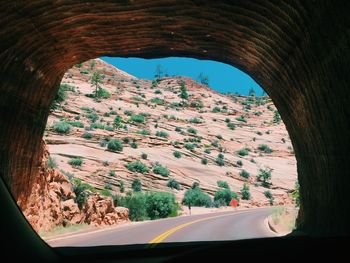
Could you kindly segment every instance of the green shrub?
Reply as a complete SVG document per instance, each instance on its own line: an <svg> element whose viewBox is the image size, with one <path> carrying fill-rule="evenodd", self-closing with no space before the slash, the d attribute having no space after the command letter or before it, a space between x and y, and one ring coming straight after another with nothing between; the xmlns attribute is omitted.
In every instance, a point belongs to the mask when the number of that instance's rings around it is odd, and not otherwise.
<svg viewBox="0 0 350 263"><path fill-rule="evenodd" d="M203 121L203 120L199 118L194 117L196 118L192 118L188 121L191 123L199 124L204 122Z"/></svg>
<svg viewBox="0 0 350 263"><path fill-rule="evenodd" d="M108 142L107 147L107 149L112 151L117 152L115 151L119 152L123 151L123 146L121 141L117 139L112 139L112 140Z"/></svg>
<svg viewBox="0 0 350 263"><path fill-rule="evenodd" d="M84 183L79 179L75 178L74 177L72 182L73 184L73 190L76 196L75 200L76 200L77 203L79 208L81 209L86 202L88 195L87 191L94 192L97 190L90 185L86 183Z"/></svg>
<svg viewBox="0 0 350 263"><path fill-rule="evenodd" d="M142 153L141 156L142 159L146 160L148 157L149 156L145 153Z"/></svg>
<svg viewBox="0 0 350 263"><path fill-rule="evenodd" d="M122 139L123 143L128 144L130 142L130 138L129 137L125 137L123 138Z"/></svg>
<svg viewBox="0 0 350 263"><path fill-rule="evenodd" d="M180 98L184 100L187 100L189 96L187 92L187 90L185 82L182 80L181 79L179 83L180 87Z"/></svg>
<svg viewBox="0 0 350 263"><path fill-rule="evenodd" d="M187 129L187 133L188 132L192 134L197 134L197 130L191 127Z"/></svg>
<svg viewBox="0 0 350 263"><path fill-rule="evenodd" d="M132 185L133 186L131 186L134 192L140 192L142 189L142 184L140 180L139 179L135 179L134 181L133 179Z"/></svg>
<svg viewBox="0 0 350 263"><path fill-rule="evenodd" d="M281 122L281 117L278 111L276 110L274 110L273 122L278 124L279 123Z"/></svg>
<svg viewBox="0 0 350 263"><path fill-rule="evenodd" d="M175 200L175 195L171 193L159 192L151 192L146 194L146 209L148 217L152 220L161 218L165 218L171 216L177 216L178 205L177 204Z"/></svg>
<svg viewBox="0 0 350 263"><path fill-rule="evenodd" d="M232 130L234 130L236 127L234 123L227 123L227 127Z"/></svg>
<svg viewBox="0 0 350 263"><path fill-rule="evenodd" d="M202 100L198 99L195 100L190 103L190 106L195 108L200 109L204 107L204 104Z"/></svg>
<svg viewBox="0 0 350 263"><path fill-rule="evenodd" d="M165 167L163 167L163 166L159 164L157 165L153 168L153 172L156 174L159 174L165 177L169 176L169 170Z"/></svg>
<svg viewBox="0 0 350 263"><path fill-rule="evenodd" d="M46 162L45 164L47 168L51 168L54 169L58 167L58 166L54 158L50 157L49 157Z"/></svg>
<svg viewBox="0 0 350 263"><path fill-rule="evenodd" d="M67 122L63 121L58 122L54 123L51 127L55 132L62 134L67 134L69 133L71 129L71 124L70 126Z"/></svg>
<svg viewBox="0 0 350 263"><path fill-rule="evenodd" d="M74 127L83 128L84 128L84 124L81 122L76 121L72 122L68 121L70 122L67 122L68 124Z"/></svg>
<svg viewBox="0 0 350 263"><path fill-rule="evenodd" d="M130 145L131 148L136 149L138 148L138 144L136 142L132 142Z"/></svg>
<svg viewBox="0 0 350 263"><path fill-rule="evenodd" d="M106 183L104 189L111 190L113 189L112 185L110 183Z"/></svg>
<svg viewBox="0 0 350 263"><path fill-rule="evenodd" d="M217 191L216 190L214 197L214 201L221 203L223 203L228 206L232 198L238 200L238 195L229 189L221 189Z"/></svg>
<svg viewBox="0 0 350 263"><path fill-rule="evenodd" d="M146 130L142 129L144 130L140 130L136 132L137 134L144 135L145 136L150 135L150 131Z"/></svg>
<svg viewBox="0 0 350 263"><path fill-rule="evenodd" d="M264 192L265 197L269 199L271 199L273 197L271 192L267 190L267 191Z"/></svg>
<svg viewBox="0 0 350 263"><path fill-rule="evenodd" d="M247 121L243 115L242 115L238 117L236 117L236 120L242 122L246 123Z"/></svg>
<svg viewBox="0 0 350 263"><path fill-rule="evenodd" d="M249 186L246 184L244 184L241 190L242 199L245 200L250 200L251 195L250 192Z"/></svg>
<svg viewBox="0 0 350 263"><path fill-rule="evenodd" d="M239 175L243 177L243 178L247 178L246 179L250 177L249 171L248 173L247 171L243 169L243 170L240 171Z"/></svg>
<svg viewBox="0 0 350 263"><path fill-rule="evenodd" d="M260 111L255 111L253 114L257 116L261 116L262 114L262 112Z"/></svg>
<svg viewBox="0 0 350 263"><path fill-rule="evenodd" d="M121 116L117 115L114 119L113 123L114 127L119 128L120 128L122 124L122 120L123 121Z"/></svg>
<svg viewBox="0 0 350 263"><path fill-rule="evenodd" d="M145 195L139 192L135 194L128 194L124 197L115 196L114 201L116 205L126 207L129 209L129 217L131 221L142 221L146 219L148 219L146 207L146 199Z"/></svg>
<svg viewBox="0 0 350 263"><path fill-rule="evenodd" d="M102 88L98 88L96 93L96 90L94 95L95 97L96 98L101 98L106 99L110 98L111 94L106 90Z"/></svg>
<svg viewBox="0 0 350 263"><path fill-rule="evenodd" d="M103 189L99 191L102 196L112 196L114 195L110 192L111 191L107 189Z"/></svg>
<svg viewBox="0 0 350 263"><path fill-rule="evenodd" d="M119 183L119 188L121 193L124 193L125 191L125 189L124 182L120 180L118 181Z"/></svg>
<svg viewBox="0 0 350 263"><path fill-rule="evenodd" d="M266 153L272 153L273 151L268 145L264 144L260 144L258 147L258 149Z"/></svg>
<svg viewBox="0 0 350 263"><path fill-rule="evenodd" d="M177 158L181 158L182 156L181 152L177 151L174 151L173 154L173 156Z"/></svg>
<svg viewBox="0 0 350 263"><path fill-rule="evenodd" d="M170 179L167 184L168 187L172 189L180 190L180 188L181 188L179 183L174 179Z"/></svg>
<svg viewBox="0 0 350 263"><path fill-rule="evenodd" d="M130 117L130 121L138 123L144 123L145 121L145 117L142 115L133 115Z"/></svg>
<svg viewBox="0 0 350 263"><path fill-rule="evenodd" d="M129 110L125 110L124 113L124 114L128 116L132 116L133 115L133 111Z"/></svg>
<svg viewBox="0 0 350 263"><path fill-rule="evenodd" d="M94 112L90 112L92 113L88 113L86 116L86 118L88 118L92 123L96 122L99 118L99 116Z"/></svg>
<svg viewBox="0 0 350 263"><path fill-rule="evenodd" d="M86 74L84 75L89 74L89 71L87 70L82 70L81 69L80 74Z"/></svg>
<svg viewBox="0 0 350 263"><path fill-rule="evenodd" d="M157 131L156 134L156 136L166 138L170 135L166 132L164 131Z"/></svg>
<svg viewBox="0 0 350 263"><path fill-rule="evenodd" d="M216 164L219 166L224 166L225 164L224 159L219 157L218 156L215 160Z"/></svg>
<svg viewBox="0 0 350 263"><path fill-rule="evenodd" d="M157 91L156 89L154 93L157 94L162 94L161 90L157 89Z"/></svg>
<svg viewBox="0 0 350 263"><path fill-rule="evenodd" d="M80 158L72 158L68 161L68 165L69 164L74 167L81 167L83 163L82 159Z"/></svg>
<svg viewBox="0 0 350 263"><path fill-rule="evenodd" d="M126 166L126 167L129 171L143 173L141 174L147 173L149 172L149 168L144 164L140 161L133 161L135 162L128 163Z"/></svg>
<svg viewBox="0 0 350 263"><path fill-rule="evenodd" d="M300 186L298 181L296 181L295 184L295 189L292 193L292 197L295 199L296 203L296 207L300 207L300 194L299 192Z"/></svg>
<svg viewBox="0 0 350 263"><path fill-rule="evenodd" d="M257 177L257 181L258 181L262 182L262 186L265 187L269 188L270 187L272 183L271 182L271 169L261 169L260 168L259 173Z"/></svg>
<svg viewBox="0 0 350 263"><path fill-rule="evenodd" d="M243 162L240 160L239 160L236 162L237 166L242 167L243 166Z"/></svg>
<svg viewBox="0 0 350 263"><path fill-rule="evenodd" d="M84 132L86 133L83 133L81 137L85 139L91 139L93 136L94 135L88 132Z"/></svg>
<svg viewBox="0 0 350 263"><path fill-rule="evenodd" d="M185 149L190 150L190 151L194 150L196 146L193 144L185 143L187 144L184 144Z"/></svg>
<svg viewBox="0 0 350 263"><path fill-rule="evenodd" d="M211 152L211 150L210 149L206 149L203 151L207 154L210 154Z"/></svg>
<svg viewBox="0 0 350 263"><path fill-rule="evenodd" d="M206 165L208 164L208 159L206 158L202 158L201 160L201 164Z"/></svg>
<svg viewBox="0 0 350 263"><path fill-rule="evenodd" d="M255 133L260 136L262 136L262 132L258 131Z"/></svg>
<svg viewBox="0 0 350 263"><path fill-rule="evenodd" d="M215 106L212 111L213 113L217 113L221 111L220 107Z"/></svg>
<svg viewBox="0 0 350 263"><path fill-rule="evenodd" d="M220 141L221 140L223 139L222 135L216 135L216 139L217 137Z"/></svg>
<svg viewBox="0 0 350 263"><path fill-rule="evenodd" d="M224 155L221 153L219 153L218 156L218 158L224 159Z"/></svg>
<svg viewBox="0 0 350 263"><path fill-rule="evenodd" d="M230 188L227 182L225 181L217 181L218 188L219 187L227 189L231 189Z"/></svg>
<svg viewBox="0 0 350 263"><path fill-rule="evenodd" d="M182 130L182 128L180 127L175 127L175 131L177 132L181 132Z"/></svg>
<svg viewBox="0 0 350 263"><path fill-rule="evenodd" d="M186 190L184 197L182 201L183 204L189 206L209 207L213 206L212 205L212 201L209 195L203 192L202 191L199 187L197 187Z"/></svg>
<svg viewBox="0 0 350 263"><path fill-rule="evenodd" d="M90 129L103 129L101 130L105 129L105 125L101 123L93 123L90 125Z"/></svg>
<svg viewBox="0 0 350 263"><path fill-rule="evenodd" d="M115 177L116 175L115 171L110 171L109 174L109 176Z"/></svg>
<svg viewBox="0 0 350 263"><path fill-rule="evenodd" d="M153 98L149 101L152 103L154 103L158 105L164 105L165 103L166 102L162 99L157 97Z"/></svg>
<svg viewBox="0 0 350 263"><path fill-rule="evenodd" d="M217 148L218 146L219 148L219 141L217 140L215 140L211 142L211 144L212 146Z"/></svg>
<svg viewBox="0 0 350 263"><path fill-rule="evenodd" d="M108 112L106 112L102 115L105 117L110 117L110 113Z"/></svg>
<svg viewBox="0 0 350 263"><path fill-rule="evenodd" d="M245 156L249 154L249 152L246 148L242 148L244 149L239 149L241 150L237 151L237 154L241 156Z"/></svg>

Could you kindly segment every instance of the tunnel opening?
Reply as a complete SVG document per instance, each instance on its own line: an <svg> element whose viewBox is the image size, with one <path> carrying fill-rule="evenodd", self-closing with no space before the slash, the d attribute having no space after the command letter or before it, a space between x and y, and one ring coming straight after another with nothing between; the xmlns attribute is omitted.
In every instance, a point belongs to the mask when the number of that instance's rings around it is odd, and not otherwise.
<svg viewBox="0 0 350 263"><path fill-rule="evenodd" d="M48 150L43 162L46 170L43 176L49 176L48 191L59 191L55 206L51 209L60 216L53 219L35 203L25 214L44 238L50 238L57 233L88 228L92 225L113 225L125 221L128 216L124 208L129 208L129 218L133 221L162 218L181 214L200 214L229 211L232 199L238 200L239 209L244 208L283 205L295 206L293 194L296 177L296 161L288 133L279 114L271 100L263 91L259 97L254 89L245 88L246 95L211 88L204 73L196 80L186 77L159 73L160 67L152 68L156 76L151 79L141 79L120 70L99 59L94 59L74 66L65 73L55 100L52 105L44 136L44 140ZM294 222L288 222L288 231L281 220L295 220L296 209L274 209L269 226L288 234ZM147 211L146 200L160 197L162 205L169 205L167 212L161 212L159 207L153 207L153 211ZM104 204L106 210L96 209L96 203ZM52 246L59 246L59 242L52 242ZM239 239L252 237L244 234ZM204 240L198 237L190 241ZM96 74L99 81L96 86ZM221 240L218 236L212 240ZM164 192L170 195L162 196Z"/></svg>

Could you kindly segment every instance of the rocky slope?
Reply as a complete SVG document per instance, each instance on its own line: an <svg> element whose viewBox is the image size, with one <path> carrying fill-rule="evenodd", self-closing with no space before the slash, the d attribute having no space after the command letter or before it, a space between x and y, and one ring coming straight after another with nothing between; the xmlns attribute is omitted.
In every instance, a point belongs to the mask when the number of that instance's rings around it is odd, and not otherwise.
<svg viewBox="0 0 350 263"><path fill-rule="evenodd" d="M74 67L66 72L61 84L68 84L67 98L50 114L44 138L50 153L63 173L89 184L103 194L123 194L131 189L132 182L136 179L141 179L143 190L172 191L180 202L184 193L195 181L199 182L202 189L212 195L218 190L217 181L226 181L232 190L239 194L245 182L250 186L251 200L241 200L241 206L257 206L268 205L272 202L263 193L269 189L274 199L272 204L289 204L293 202L290 193L293 191L297 175L296 162L288 134L282 121L276 115L274 105L268 97L228 95L219 94L211 89L188 78L172 77L162 78L157 82L139 79L115 68L100 60L96 59ZM109 98L96 99L89 96L95 89L90 82L92 74L98 70L104 75L102 87L110 94ZM125 165L138 160L145 164L151 170L145 174L129 171ZM256 178L262 169L271 171L271 189L264 188ZM107 149L106 144L115 138L123 141L123 151L114 152ZM70 131L66 134L58 133L51 127L60 120L70 124ZM159 164L168 168L170 176L164 176L154 173L152 168ZM167 186L169 179L174 179L182 185L180 190L171 189ZM190 98L184 100L179 97L181 93L180 87L183 80ZM74 158L82 159L82 166L73 166L68 163ZM116 127L114 120L117 115L121 118ZM219 153L223 155L222 163L217 161ZM174 157L174 151L180 152L181 158ZM242 175L244 170L250 175L247 179ZM147 154L147 159L142 159L142 153ZM247 149L246 153L238 152L243 149Z"/></svg>

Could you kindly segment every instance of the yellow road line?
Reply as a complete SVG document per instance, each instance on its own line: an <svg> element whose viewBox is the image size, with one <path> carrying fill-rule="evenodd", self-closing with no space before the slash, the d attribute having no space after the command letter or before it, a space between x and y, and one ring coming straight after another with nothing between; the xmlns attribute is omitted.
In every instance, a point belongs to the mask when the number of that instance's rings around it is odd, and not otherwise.
<svg viewBox="0 0 350 263"><path fill-rule="evenodd" d="M208 217L188 222L175 227L161 234L150 241L147 243L152 247L156 246L157 244L161 242L169 236L182 229L190 225L200 222L216 218L227 216L234 214L240 214L238 213L232 213L223 215Z"/></svg>

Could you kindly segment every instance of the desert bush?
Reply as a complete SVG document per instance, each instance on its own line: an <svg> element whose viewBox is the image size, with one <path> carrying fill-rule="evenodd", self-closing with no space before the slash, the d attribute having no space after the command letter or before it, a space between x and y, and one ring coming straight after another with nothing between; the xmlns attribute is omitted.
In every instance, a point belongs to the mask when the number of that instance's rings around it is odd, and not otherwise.
<svg viewBox="0 0 350 263"><path fill-rule="evenodd" d="M208 164L208 159L206 158L202 158L201 160L201 164L206 165Z"/></svg>
<svg viewBox="0 0 350 263"><path fill-rule="evenodd" d="M152 103L154 103L158 105L164 105L165 103L166 102L162 99L157 97L153 98L149 101Z"/></svg>
<svg viewBox="0 0 350 263"><path fill-rule="evenodd" d="M182 156L181 152L177 151L174 151L173 154L173 156L177 158L181 158Z"/></svg>
<svg viewBox="0 0 350 263"><path fill-rule="evenodd" d="M241 190L242 199L245 200L250 200L251 195L250 192L249 185L245 184L244 184Z"/></svg>
<svg viewBox="0 0 350 263"><path fill-rule="evenodd" d="M58 167L58 166L54 158L50 157L49 157L46 162L45 165L47 168L51 168L54 169Z"/></svg>
<svg viewBox="0 0 350 263"><path fill-rule="evenodd" d="M115 177L116 175L115 171L109 171L109 176Z"/></svg>
<svg viewBox="0 0 350 263"><path fill-rule="evenodd" d="M221 158L220 153L219 155L215 160L216 164L219 166L224 166L225 164L223 157L223 155Z"/></svg>
<svg viewBox="0 0 350 263"><path fill-rule="evenodd" d="M133 115L130 117L130 121L138 123L144 123L145 121L145 117L142 115Z"/></svg>
<svg viewBox="0 0 350 263"><path fill-rule="evenodd" d="M175 195L171 193L159 192L151 192L146 194L146 209L148 217L152 220L161 218L165 218L171 216L177 216L178 205L177 204L175 199Z"/></svg>
<svg viewBox="0 0 350 263"><path fill-rule="evenodd" d="M74 167L81 167L83 163L83 160L82 159L78 157L79 158L72 158L68 161L68 165L69 164Z"/></svg>
<svg viewBox="0 0 350 263"><path fill-rule="evenodd" d="M225 181L217 181L218 188L219 187L227 189L231 189L230 188L227 182Z"/></svg>
<svg viewBox="0 0 350 263"><path fill-rule="evenodd" d="M140 192L142 189L142 184L140 180L138 179L134 179L131 186L134 192Z"/></svg>
<svg viewBox="0 0 350 263"><path fill-rule="evenodd" d="M211 152L211 150L210 149L206 149L203 151L207 154L210 154Z"/></svg>
<svg viewBox="0 0 350 263"><path fill-rule="evenodd" d="M190 150L190 151L194 150L196 146L193 144L188 143L184 144L185 149Z"/></svg>
<svg viewBox="0 0 350 263"><path fill-rule="evenodd" d="M67 134L69 133L71 129L71 125L70 125L65 121L62 121L54 123L51 127L55 132L62 134Z"/></svg>
<svg viewBox="0 0 350 263"><path fill-rule="evenodd" d="M199 118L195 118L197 117L189 119L189 122L192 123L198 124L203 123L203 120Z"/></svg>
<svg viewBox="0 0 350 263"><path fill-rule="evenodd" d="M76 121L68 121L67 123L72 126L74 127L83 128L84 128L84 124L82 122Z"/></svg>
<svg viewBox="0 0 350 263"><path fill-rule="evenodd" d="M159 164L157 165L153 168L153 172L156 174L159 174L165 177L169 176L169 170L165 167L163 167L163 166Z"/></svg>
<svg viewBox="0 0 350 263"><path fill-rule="evenodd" d="M232 130L234 130L236 127L234 123L227 123L227 127Z"/></svg>
<svg viewBox="0 0 350 263"><path fill-rule="evenodd" d="M86 133L83 133L81 137L85 139L91 139L93 136L94 135L88 132L84 132Z"/></svg>
<svg viewBox="0 0 350 263"><path fill-rule="evenodd" d="M237 150L237 154L241 156L245 156L249 154L249 153L248 149L244 148L242 150L241 148L238 152Z"/></svg>
<svg viewBox="0 0 350 263"><path fill-rule="evenodd" d="M125 109L124 114L128 116L132 116L134 112L130 110L126 110Z"/></svg>
<svg viewBox="0 0 350 263"><path fill-rule="evenodd" d="M236 162L237 166L242 167L243 166L243 162L240 160L239 160Z"/></svg>
<svg viewBox="0 0 350 263"><path fill-rule="evenodd" d="M248 171L247 173L247 171L243 169L243 170L240 171L239 175L242 176L242 177L247 179L247 177L248 179L250 175Z"/></svg>
<svg viewBox="0 0 350 263"><path fill-rule="evenodd" d="M187 133L188 132L192 134L197 134L197 130L191 127L187 129Z"/></svg>
<svg viewBox="0 0 350 263"><path fill-rule="evenodd" d="M168 187L172 189L180 190L181 186L180 186L179 182L178 182L174 179L170 179L167 184Z"/></svg>
<svg viewBox="0 0 350 263"><path fill-rule="evenodd" d="M270 187L272 183L271 182L271 169L261 169L260 168L259 173L257 176L257 181L262 182L262 186L265 187L269 188Z"/></svg>
<svg viewBox="0 0 350 263"><path fill-rule="evenodd" d="M247 121L243 115L242 115L238 117L236 117L236 120L242 122L246 123Z"/></svg>
<svg viewBox="0 0 350 263"><path fill-rule="evenodd" d="M162 94L161 90L157 89L157 91L156 89L154 93L157 94Z"/></svg>
<svg viewBox="0 0 350 263"><path fill-rule="evenodd" d="M170 135L166 132L164 131L157 131L156 134L156 136L166 138Z"/></svg>
<svg viewBox="0 0 350 263"><path fill-rule="evenodd" d="M258 147L258 149L266 153L272 153L273 151L268 145L264 144L260 144Z"/></svg>
<svg viewBox="0 0 350 263"><path fill-rule="evenodd" d="M126 197L115 196L114 199L115 204L119 206L127 207L129 210L129 217L131 221L142 221L148 219L148 217L146 207L146 200L145 195L139 192L138 192L134 194L127 194Z"/></svg>
<svg viewBox="0 0 350 263"><path fill-rule="evenodd" d="M149 172L149 168L144 164L140 161L133 161L135 162L128 163L126 166L126 167L129 171L143 173L141 174L147 173Z"/></svg>
<svg viewBox="0 0 350 263"><path fill-rule="evenodd" d="M182 201L183 204L189 206L209 207L213 206L212 205L212 201L209 195L205 193L198 187L194 187L185 191L184 197Z"/></svg>
<svg viewBox="0 0 350 263"><path fill-rule="evenodd" d="M136 149L138 148L138 144L136 142L132 142L130 145L131 148Z"/></svg>
<svg viewBox="0 0 350 263"><path fill-rule="evenodd" d="M214 197L214 201L219 202L221 202L225 204L225 205L229 205L230 202L232 198L236 198L234 199L239 200L237 194L229 189L221 189L217 191L216 190Z"/></svg>
<svg viewBox="0 0 350 263"><path fill-rule="evenodd" d="M142 159L146 160L148 157L149 156L145 153L142 153L141 156Z"/></svg>
<svg viewBox="0 0 350 263"><path fill-rule="evenodd" d="M217 113L221 111L220 107L215 106L212 111L213 113Z"/></svg>
<svg viewBox="0 0 350 263"><path fill-rule="evenodd" d="M119 152L123 151L123 146L121 141L117 139L112 139L112 140L108 142L107 147L107 149L112 151Z"/></svg>
<svg viewBox="0 0 350 263"><path fill-rule="evenodd" d="M145 136L150 135L150 131L146 130L142 129L144 130L140 130L136 132L137 134L144 135Z"/></svg>

